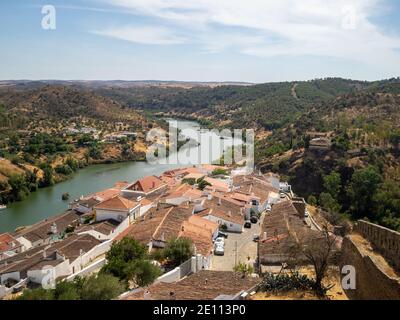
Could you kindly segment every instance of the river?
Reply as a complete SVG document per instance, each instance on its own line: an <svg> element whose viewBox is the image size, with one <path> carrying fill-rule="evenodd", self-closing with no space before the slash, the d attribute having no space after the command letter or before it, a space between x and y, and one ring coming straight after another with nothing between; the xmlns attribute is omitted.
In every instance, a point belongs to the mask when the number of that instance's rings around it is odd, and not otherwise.
<svg viewBox="0 0 400 320"><path fill-rule="evenodd" d="M41 189L33 193L25 201L10 204L7 209L0 211L0 233L7 232L13 232L17 227L30 225L42 220L63 212L67 209L68 201L62 201L61 197L63 193L69 193L71 197L70 200L76 199L83 195L94 193L112 187L116 181L126 181L133 182L142 177L149 175L159 175L163 172L172 169L190 166L190 164L162 164L152 165L146 162L133 162L99 165L95 165L84 168L75 173L71 179L47 188ZM214 142L222 141L216 133L201 131L198 123L191 121L178 120L177 125L183 135L195 140L201 139L201 141L209 140L213 142L212 147L213 160L219 159L222 155L226 147ZM210 154L201 150L201 145L179 149L178 158L190 158L190 163L196 164L197 154ZM241 141L235 141L234 143L232 138L225 138L224 143L228 145L231 144L241 143ZM209 163L212 161L206 161L202 160L201 163ZM187 132L188 128L192 131Z"/></svg>

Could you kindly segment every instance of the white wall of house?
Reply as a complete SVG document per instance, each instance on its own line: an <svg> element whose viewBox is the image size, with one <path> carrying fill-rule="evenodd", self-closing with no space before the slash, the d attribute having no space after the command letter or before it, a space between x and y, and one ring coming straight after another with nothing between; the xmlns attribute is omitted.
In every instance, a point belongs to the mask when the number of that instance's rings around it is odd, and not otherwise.
<svg viewBox="0 0 400 320"><path fill-rule="evenodd" d="M135 219L139 217L140 213L140 205L138 205L138 206L129 211L120 211L108 209L109 210L101 209L96 209L96 221L103 221L112 219L118 221L123 222L129 215L131 224Z"/></svg>
<svg viewBox="0 0 400 320"><path fill-rule="evenodd" d="M13 280L19 282L21 280L21 276L19 271L15 271L17 272L5 273L7 274L2 274L0 278L1 282L1 284L3 284L9 280Z"/></svg>
<svg viewBox="0 0 400 320"><path fill-rule="evenodd" d="M78 233L79 235L88 234L97 239L103 241L103 240L107 240L111 239L110 235L106 235L97 231L93 230L90 230L86 231Z"/></svg>
<svg viewBox="0 0 400 320"><path fill-rule="evenodd" d="M227 228L228 228L227 231L237 233L242 233L243 231L243 225L230 221L226 220L216 216L210 215L208 215L204 217L204 218L210 221L212 221L217 223L220 225L226 224Z"/></svg>
<svg viewBox="0 0 400 320"><path fill-rule="evenodd" d="M53 266L44 267L38 270L28 270L27 275L28 279L34 283L41 285L45 285L50 286L54 284L57 278L70 275L71 271L69 263L69 260L65 260L57 265Z"/></svg>
<svg viewBox="0 0 400 320"><path fill-rule="evenodd" d="M83 206L79 204L78 204L74 207L75 211L76 211L83 214L87 214L92 212L92 208L90 208Z"/></svg>
<svg viewBox="0 0 400 320"><path fill-rule="evenodd" d="M1 299L8 294L8 290L5 286L1 285L0 286L0 299Z"/></svg>
<svg viewBox="0 0 400 320"><path fill-rule="evenodd" d="M177 205L175 206L181 205L181 204L189 201L189 198L187 197L182 196L182 197L169 198L164 201L168 204L175 205Z"/></svg>
<svg viewBox="0 0 400 320"><path fill-rule="evenodd" d="M145 206L141 206L140 211L140 217L141 217L147 213L153 206L153 203L149 204Z"/></svg>
<svg viewBox="0 0 400 320"><path fill-rule="evenodd" d="M17 238L16 240L20 242L23 247L23 251L25 251L33 247L33 246L32 242L25 238L21 236L22 237Z"/></svg>
<svg viewBox="0 0 400 320"><path fill-rule="evenodd" d="M107 241L102 243L93 248L89 251L86 253L84 253L74 261L70 264L71 272L72 273L76 273L80 271L95 260L95 259L109 251L112 243L111 239Z"/></svg>

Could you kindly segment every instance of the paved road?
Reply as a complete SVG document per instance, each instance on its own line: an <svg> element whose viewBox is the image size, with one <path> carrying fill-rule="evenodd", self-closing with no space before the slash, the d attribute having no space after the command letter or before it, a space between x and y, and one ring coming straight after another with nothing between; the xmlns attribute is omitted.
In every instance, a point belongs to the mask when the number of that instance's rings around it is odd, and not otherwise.
<svg viewBox="0 0 400 320"><path fill-rule="evenodd" d="M238 263L242 262L254 264L257 257L257 244L253 240L254 233L255 234L259 235L260 231L260 227L259 224L252 224L252 229L244 229L244 232L241 234L237 234L229 233L229 237L225 241L225 256L214 256L212 262L212 269L218 271L231 271L234 269L235 263L240 264ZM250 256L250 260L248 259Z"/></svg>

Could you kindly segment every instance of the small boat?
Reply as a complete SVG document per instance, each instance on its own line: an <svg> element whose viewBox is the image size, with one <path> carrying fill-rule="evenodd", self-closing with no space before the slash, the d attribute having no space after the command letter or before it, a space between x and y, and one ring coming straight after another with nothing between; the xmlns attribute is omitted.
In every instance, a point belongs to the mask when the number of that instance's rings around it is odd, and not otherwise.
<svg viewBox="0 0 400 320"><path fill-rule="evenodd" d="M5 205L0 205L0 210L3 210L7 208L7 206Z"/></svg>

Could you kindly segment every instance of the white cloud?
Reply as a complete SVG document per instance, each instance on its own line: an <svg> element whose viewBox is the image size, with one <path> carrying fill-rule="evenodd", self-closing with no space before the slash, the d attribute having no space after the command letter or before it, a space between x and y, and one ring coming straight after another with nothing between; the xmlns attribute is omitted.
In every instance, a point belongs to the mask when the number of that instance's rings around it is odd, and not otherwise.
<svg viewBox="0 0 400 320"><path fill-rule="evenodd" d="M282 55L313 55L347 59L372 64L384 65L388 67L399 62L400 39L383 33L379 27L370 22L370 18L380 12L386 3L384 0L337 0L333 1L319 0L244 0L101 0L119 8L162 21L170 26L170 29L148 28L124 28L98 33L140 43L173 44L185 41L200 45L203 49L213 52L223 50L228 47L236 47L237 51L247 54L263 57ZM172 31L185 34L185 38L176 37Z"/></svg>
<svg viewBox="0 0 400 320"><path fill-rule="evenodd" d="M185 39L176 35L170 30L168 28L147 26L141 27L123 26L125 27L116 27L100 30L91 31L96 34L115 38L136 43L150 45L168 45L184 43Z"/></svg>

